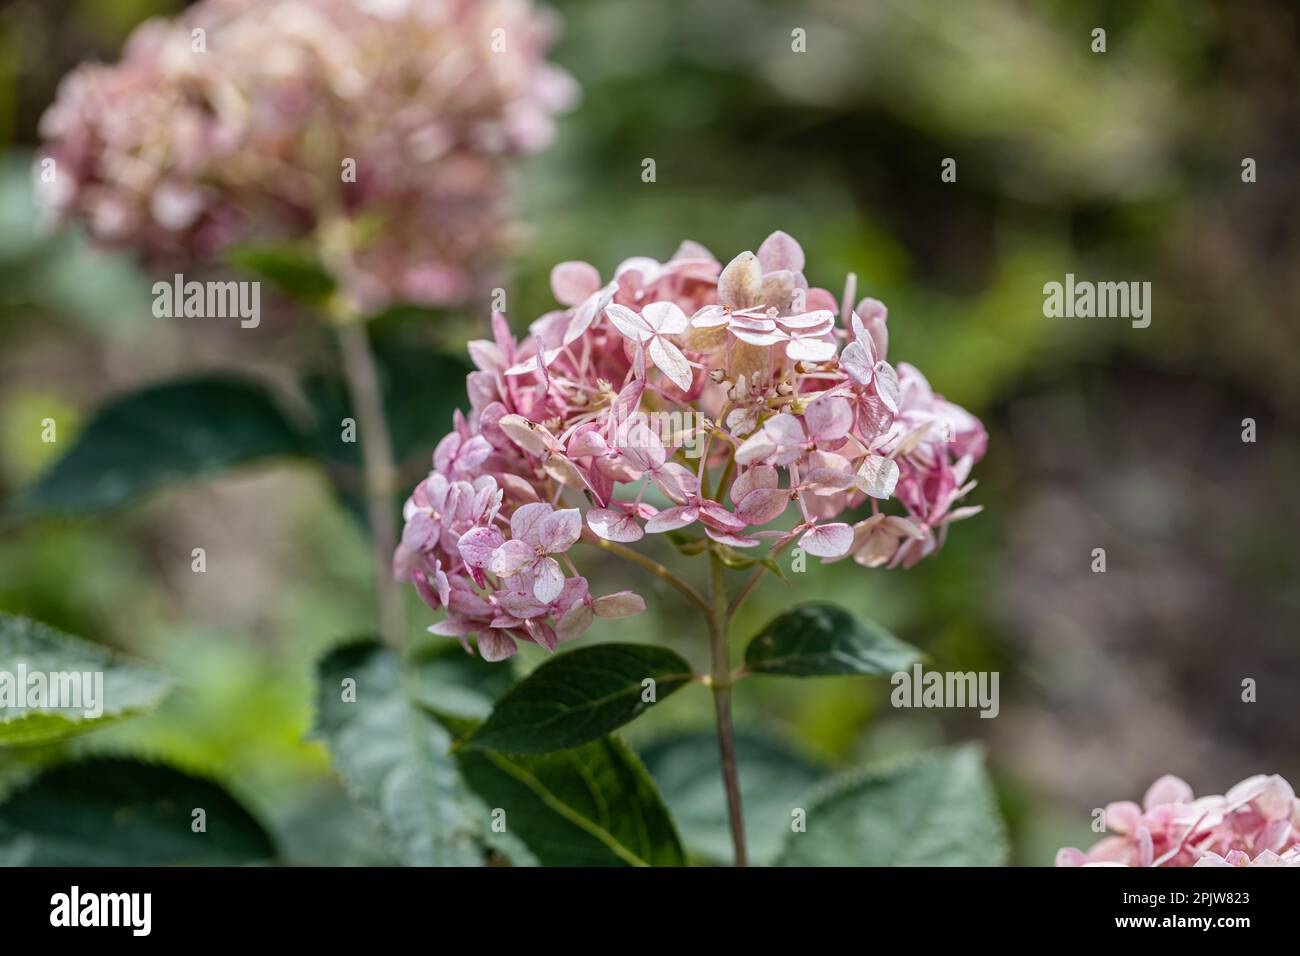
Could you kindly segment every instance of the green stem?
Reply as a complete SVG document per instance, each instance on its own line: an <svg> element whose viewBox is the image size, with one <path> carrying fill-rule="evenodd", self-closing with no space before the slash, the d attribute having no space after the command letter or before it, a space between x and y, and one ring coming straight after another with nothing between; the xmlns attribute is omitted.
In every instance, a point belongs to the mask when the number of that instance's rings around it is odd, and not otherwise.
<svg viewBox="0 0 1300 956"><path fill-rule="evenodd" d="M371 539L381 635L389 647L402 647L405 630L400 592L392 571L392 561L397 541L396 515L393 506L393 495L397 475L377 369L364 325L359 321L347 321L336 327L343 360L344 371L352 405L358 418L364 467L366 507Z"/></svg>
<svg viewBox="0 0 1300 956"><path fill-rule="evenodd" d="M584 529L581 541L610 552L638 565L664 580L682 593L707 615L712 614L712 607L694 587L676 575L664 565L619 544L599 537Z"/></svg>
<svg viewBox="0 0 1300 956"><path fill-rule="evenodd" d="M760 564L754 570L731 602L727 609L727 620L730 620L752 591L767 568ZM772 559L779 557L789 543L779 544L768 552L767 558Z"/></svg>
<svg viewBox="0 0 1300 956"><path fill-rule="evenodd" d="M709 622L711 654L711 670L709 682L714 698L717 734L719 742L721 765L736 866L743 867L748 865L741 797L736 759L730 700L731 683L728 636L728 607L722 563L716 554L710 552L712 608L708 618Z"/></svg>

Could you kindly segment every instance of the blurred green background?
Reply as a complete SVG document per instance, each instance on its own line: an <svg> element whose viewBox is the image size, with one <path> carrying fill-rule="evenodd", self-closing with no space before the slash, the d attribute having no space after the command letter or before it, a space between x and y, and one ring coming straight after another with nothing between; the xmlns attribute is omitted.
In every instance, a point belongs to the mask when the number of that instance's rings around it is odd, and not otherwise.
<svg viewBox="0 0 1300 956"><path fill-rule="evenodd" d="M669 256L683 237L703 242L724 262L780 227L803 242L810 281L838 292L847 271L890 308L891 360L916 363L939 391L985 418L992 440L971 500L987 510L954 529L943 552L910 571L866 571L848 562L763 584L738 621L738 640L793 602L827 597L878 620L931 655L933 668L1001 672L1000 716L891 709L887 684L854 680L743 682L736 690L739 726L790 743L816 761L843 762L956 739L985 741L1019 864L1048 865L1058 845L1091 843L1090 809L1140 794L1162 772L1181 774L1200 792L1221 792L1246 774L1276 771L1300 783L1299 512L1292 497L1300 458L1300 268L1299 11L1288 4L1231 0L934 2L605 0L558 3L566 27L553 58L579 79L585 99L561 124L556 146L516 170L516 203L530 230L508 270L509 316L517 331L553 305L546 280L555 261L586 258L607 275L627 255ZM164 663L187 685L156 716L121 724L75 746L161 755L217 776L266 819L291 862L380 861L365 820L349 812L321 747L309 741L313 660L333 643L374 629L366 540L319 474L302 465L250 468L206 484L173 489L108 516L0 524L0 607ZM30 483L74 438L79 422L106 397L189 370L235 368L273 379L317 367L330 354L326 333L287 315L266 320L258 333L151 316L147 276L122 256L90 249L75 232L45 233L29 200L36 123L62 74L84 59L114 60L128 31L144 17L180 8L158 0L19 0L0 8L0 491L6 498ZM1065 276L1153 283L1153 324L1141 330L1121 320L1044 318L1041 287ZM650 613L618 625L618 639L667 641L701 661L704 628L673 594L619 566L593 572L593 590L633 585L649 597ZM711 720L707 694L687 692L630 732L633 744ZM438 319L449 349L484 331L487 304ZM463 398L462 380L436 382L447 403ZM41 419L58 420L58 444L40 442ZM190 572L194 546L207 548L207 573ZM1107 53L1090 52L1093 28L1107 29ZM1257 680L1258 702L1241 702L1241 680ZM1242 183L1242 158L1256 159L1258 182ZM1258 442L1241 442L1244 417L1258 421ZM939 181L944 158L957 159L957 182ZM1107 549L1107 574L1090 571L1096 547ZM412 599L412 631L433 619ZM655 159L656 182L641 181L643 158ZM795 29L806 31L807 53L791 52ZM612 639L608 625L583 639Z"/></svg>

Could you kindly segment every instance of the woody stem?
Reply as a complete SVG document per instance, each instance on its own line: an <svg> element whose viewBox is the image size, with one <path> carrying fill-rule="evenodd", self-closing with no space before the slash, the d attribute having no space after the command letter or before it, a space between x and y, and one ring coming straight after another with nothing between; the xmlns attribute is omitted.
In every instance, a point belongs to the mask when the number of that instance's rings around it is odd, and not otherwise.
<svg viewBox="0 0 1300 956"><path fill-rule="evenodd" d="M730 693L731 689L728 636L728 605L721 560L716 553L710 553L712 609L708 615L711 653L711 670L709 682L714 698L717 734L720 748L721 766L734 852L734 864L739 867L747 866L748 862L732 722Z"/></svg>
<svg viewBox="0 0 1300 956"><path fill-rule="evenodd" d="M397 539L396 518L392 498L397 475L376 365L364 325L358 321L350 321L336 326L350 398L358 419L363 460L367 517L369 525L380 622L381 636L390 647L401 648L404 630L401 596L391 567Z"/></svg>

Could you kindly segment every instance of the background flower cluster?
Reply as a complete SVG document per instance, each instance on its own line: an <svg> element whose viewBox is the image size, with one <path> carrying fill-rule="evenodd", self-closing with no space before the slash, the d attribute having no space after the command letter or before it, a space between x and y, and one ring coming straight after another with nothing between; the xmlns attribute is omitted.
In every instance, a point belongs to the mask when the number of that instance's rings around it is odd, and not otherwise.
<svg viewBox="0 0 1300 956"><path fill-rule="evenodd" d="M547 146L553 136L553 114L574 104L577 87L565 72L542 59L554 38L553 16L525 0L381 0L202 0L176 18L148 20L132 33L119 64L81 66L64 80L40 127L55 174L41 179L47 203L56 215L84 218L94 238L140 249L154 262L173 264L208 260L237 240L306 237L319 246L358 307L373 311L393 301L459 304L483 288L487 274L510 246L513 227L505 211L504 159Z"/></svg>

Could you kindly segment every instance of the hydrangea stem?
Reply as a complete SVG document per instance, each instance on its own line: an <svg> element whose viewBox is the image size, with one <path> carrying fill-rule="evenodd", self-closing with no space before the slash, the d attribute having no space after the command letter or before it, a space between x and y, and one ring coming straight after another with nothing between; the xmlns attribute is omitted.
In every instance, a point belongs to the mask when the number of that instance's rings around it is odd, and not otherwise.
<svg viewBox="0 0 1300 956"><path fill-rule="evenodd" d="M617 555L640 566L659 577L681 592L707 615L712 615L712 607L690 584L671 572L667 567L639 553L614 542L603 539L584 529L582 536L582 541Z"/></svg>
<svg viewBox="0 0 1300 956"><path fill-rule="evenodd" d="M364 324L358 321L347 321L337 326L347 386L360 429L365 485L366 508L372 547L381 636L390 647L400 648L403 642L404 626L400 591L392 571L392 561L397 539L396 519L392 500L396 471L377 369Z"/></svg>
<svg viewBox="0 0 1300 956"><path fill-rule="evenodd" d="M728 634L729 615L722 560L714 553L710 553L712 609L709 618L711 653L711 671L709 683L714 697L717 736L719 741L722 773L734 850L735 866L747 866L747 853L731 713L731 683Z"/></svg>

